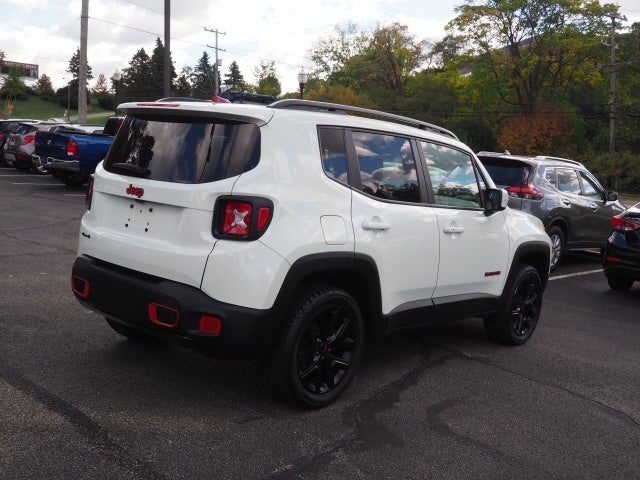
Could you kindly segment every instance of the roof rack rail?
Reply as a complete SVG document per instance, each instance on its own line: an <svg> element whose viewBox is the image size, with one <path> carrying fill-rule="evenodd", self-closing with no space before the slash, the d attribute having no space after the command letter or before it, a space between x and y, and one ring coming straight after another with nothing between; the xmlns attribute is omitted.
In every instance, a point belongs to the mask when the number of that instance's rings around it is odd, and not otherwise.
<svg viewBox="0 0 640 480"><path fill-rule="evenodd" d="M581 162L575 160L558 157L542 155L539 155L535 157L538 159L544 159L557 161L566 162L568 163L582 166Z"/></svg>
<svg viewBox="0 0 640 480"><path fill-rule="evenodd" d="M325 102L291 99L283 99L267 105L271 108L285 109L314 110L334 113L367 115L397 122L416 127L423 130L428 130L458 140L458 137L451 131L433 124L425 122L408 117L366 108Z"/></svg>

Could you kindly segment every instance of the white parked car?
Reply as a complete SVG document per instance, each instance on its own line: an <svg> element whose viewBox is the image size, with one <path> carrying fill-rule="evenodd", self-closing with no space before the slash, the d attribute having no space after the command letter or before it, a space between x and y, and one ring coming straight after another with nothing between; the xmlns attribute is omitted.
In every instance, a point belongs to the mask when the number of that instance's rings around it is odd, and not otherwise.
<svg viewBox="0 0 640 480"><path fill-rule="evenodd" d="M489 337L507 344L522 344L530 338L538 322L550 261L550 241L536 217L506 208L507 192L496 187L472 151L444 128L407 118L348 106L298 100L281 100L268 106L170 100L120 105L127 115L105 160L98 166L87 194L88 209L81 221L78 251L72 274L72 288L78 300L104 315L114 331L137 340L160 337L213 356L266 357L274 384L285 399L314 409L332 402L347 388L361 359L365 335L392 332L473 316L482 317Z"/></svg>

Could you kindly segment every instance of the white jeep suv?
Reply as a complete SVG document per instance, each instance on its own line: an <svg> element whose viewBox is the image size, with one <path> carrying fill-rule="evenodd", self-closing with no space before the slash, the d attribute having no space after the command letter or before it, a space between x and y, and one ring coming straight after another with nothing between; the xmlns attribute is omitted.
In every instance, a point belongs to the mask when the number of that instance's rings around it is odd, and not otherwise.
<svg viewBox="0 0 640 480"><path fill-rule="evenodd" d="M87 194L87 209L80 224L78 255L72 270L72 291L82 303L103 314L114 331L137 341L160 337L212 356L265 357L275 386L285 399L314 409L332 402L347 388L361 359L365 335L398 331L473 316L482 317L489 337L513 346L528 341L536 326L549 271L550 242L538 218L506 208L507 192L496 187L471 150L446 129L412 119L356 107L298 100L282 100L267 106L169 100L119 105L127 115L106 158L97 168Z"/></svg>

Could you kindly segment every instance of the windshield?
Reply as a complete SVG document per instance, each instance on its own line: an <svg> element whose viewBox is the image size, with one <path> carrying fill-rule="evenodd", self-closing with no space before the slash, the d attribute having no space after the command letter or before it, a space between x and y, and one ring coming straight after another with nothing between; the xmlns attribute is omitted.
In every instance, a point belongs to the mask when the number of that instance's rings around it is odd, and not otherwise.
<svg viewBox="0 0 640 480"><path fill-rule="evenodd" d="M206 183L238 175L255 167L259 161L260 149L260 137L258 127L253 124L230 122L199 117L165 117L137 115L127 117L118 132L104 165L105 169L114 173L143 177L160 181L180 183Z"/></svg>

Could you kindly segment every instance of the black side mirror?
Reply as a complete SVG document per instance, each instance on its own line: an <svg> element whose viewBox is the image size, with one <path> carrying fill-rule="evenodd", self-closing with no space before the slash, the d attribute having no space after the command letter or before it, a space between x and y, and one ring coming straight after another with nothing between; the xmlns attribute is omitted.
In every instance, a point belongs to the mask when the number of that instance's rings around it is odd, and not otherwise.
<svg viewBox="0 0 640 480"><path fill-rule="evenodd" d="M508 201L508 194L506 190L497 188L487 189L486 194L485 213L490 214L499 211L503 210L507 207Z"/></svg>
<svg viewBox="0 0 640 480"><path fill-rule="evenodd" d="M617 201L619 198L619 196L617 192L611 191L612 192L607 192L606 196L606 200L612 202Z"/></svg>

